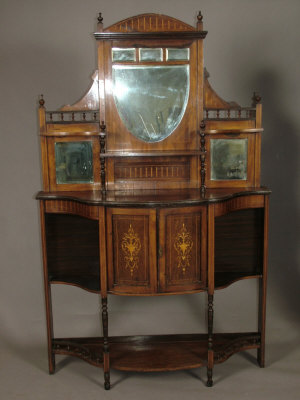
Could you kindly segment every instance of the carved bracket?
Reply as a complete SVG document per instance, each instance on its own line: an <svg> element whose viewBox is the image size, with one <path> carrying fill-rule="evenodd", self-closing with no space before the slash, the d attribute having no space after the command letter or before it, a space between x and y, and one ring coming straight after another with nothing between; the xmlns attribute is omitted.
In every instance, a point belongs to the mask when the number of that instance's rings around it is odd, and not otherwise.
<svg viewBox="0 0 300 400"><path fill-rule="evenodd" d="M100 347L98 347L98 352L96 346L91 347L87 344L88 345L77 343L75 339L71 339L69 340L54 340L52 346L54 353L57 354L73 356L77 357L93 365L102 367L103 363L103 357L100 350Z"/></svg>
<svg viewBox="0 0 300 400"><path fill-rule="evenodd" d="M214 362L217 363L223 362L235 353L248 349L253 348L257 348L259 347L261 342L260 339L257 334L253 334L244 338L242 337L238 338L233 341L228 343L228 344L225 348L214 353Z"/></svg>

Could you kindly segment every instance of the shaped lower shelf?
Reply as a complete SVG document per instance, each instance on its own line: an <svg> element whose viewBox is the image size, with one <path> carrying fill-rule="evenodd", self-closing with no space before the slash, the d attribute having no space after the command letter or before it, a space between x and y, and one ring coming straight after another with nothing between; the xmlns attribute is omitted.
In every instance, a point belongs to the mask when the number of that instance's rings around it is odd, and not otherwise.
<svg viewBox="0 0 300 400"><path fill-rule="evenodd" d="M207 346L208 338L207 334L188 334L184 335L169 335L135 336L109 337L110 362L111 368L120 370L133 371L167 371L196 368L207 365ZM54 353L79 357L93 365L103 367L103 358L102 354L103 338L91 337L93 338L62 338L53 340L53 349ZM256 332L252 333L237 333L213 334L214 363L219 363L223 362L235 353L248 349L260 348L260 334Z"/></svg>

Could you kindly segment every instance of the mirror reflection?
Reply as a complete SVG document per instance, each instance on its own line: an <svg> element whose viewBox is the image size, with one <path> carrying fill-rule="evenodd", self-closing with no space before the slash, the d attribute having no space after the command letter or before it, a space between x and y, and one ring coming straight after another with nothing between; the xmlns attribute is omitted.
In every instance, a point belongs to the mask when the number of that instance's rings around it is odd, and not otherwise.
<svg viewBox="0 0 300 400"><path fill-rule="evenodd" d="M183 49L177 48L168 48L167 51L167 61L171 61L175 60L180 61L185 61L189 60L189 48L181 48Z"/></svg>
<svg viewBox="0 0 300 400"><path fill-rule="evenodd" d="M70 184L93 183L93 165L92 142L86 141L88 142L55 142L55 147L56 180L56 184Z"/></svg>
<svg viewBox="0 0 300 400"><path fill-rule="evenodd" d="M211 151L211 180L247 180L247 163L248 143L248 139L211 139L210 143Z"/></svg>
<svg viewBox="0 0 300 400"><path fill-rule="evenodd" d="M128 61L136 61L136 53L135 48L130 48L126 49L122 48L113 48L112 51L112 60L113 62Z"/></svg>
<svg viewBox="0 0 300 400"><path fill-rule="evenodd" d="M158 62L163 60L163 53L162 48L140 48L139 51L139 55L140 61L154 61Z"/></svg>
<svg viewBox="0 0 300 400"><path fill-rule="evenodd" d="M120 116L127 129L135 136L140 139L147 142L157 142L162 140L169 136L176 128L179 124L184 114L187 105L189 93L189 65L160 66L114 65L112 70L113 76L113 93L116 105Z"/></svg>

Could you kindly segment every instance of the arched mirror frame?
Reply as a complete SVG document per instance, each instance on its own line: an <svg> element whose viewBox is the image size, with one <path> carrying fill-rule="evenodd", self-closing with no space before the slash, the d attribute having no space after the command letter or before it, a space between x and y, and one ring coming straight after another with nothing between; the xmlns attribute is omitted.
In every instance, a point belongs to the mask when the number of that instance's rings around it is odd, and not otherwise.
<svg viewBox="0 0 300 400"><path fill-rule="evenodd" d="M94 34L99 41L98 50L100 98L100 118L105 121L106 129L106 152L127 152L194 151L199 148L199 138L197 134L202 117L203 109L203 39L207 33L202 31L202 24L198 24L198 29L167 16L148 14L130 18L107 28L102 32ZM164 49L172 48L189 48L190 84L188 101L185 112L179 124L169 136L160 141L148 143L137 138L127 129L118 112L112 90L113 85L112 76L112 48L160 48ZM164 60L161 65L177 65L183 62L172 62ZM146 62L142 65L154 65L150 62Z"/></svg>

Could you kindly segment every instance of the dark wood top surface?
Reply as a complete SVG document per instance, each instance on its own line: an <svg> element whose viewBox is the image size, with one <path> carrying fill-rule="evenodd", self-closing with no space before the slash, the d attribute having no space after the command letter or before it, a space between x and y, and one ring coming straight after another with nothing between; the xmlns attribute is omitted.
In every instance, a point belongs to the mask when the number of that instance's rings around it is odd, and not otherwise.
<svg viewBox="0 0 300 400"><path fill-rule="evenodd" d="M211 189L207 190L203 193L198 189L158 190L141 190L107 191L103 193L102 191L73 191L47 192L41 191L36 195L36 199L41 200L68 200L75 201L91 205L124 206L132 207L139 206L153 207L180 206L185 206L217 202L237 197L251 195L270 194L271 192L267 187L260 187L258 188L216 189Z"/></svg>

